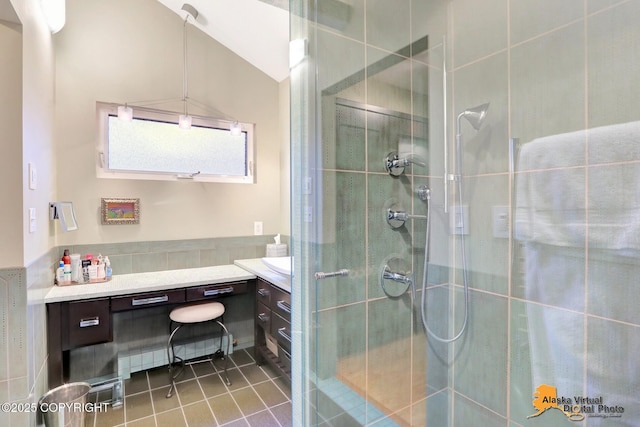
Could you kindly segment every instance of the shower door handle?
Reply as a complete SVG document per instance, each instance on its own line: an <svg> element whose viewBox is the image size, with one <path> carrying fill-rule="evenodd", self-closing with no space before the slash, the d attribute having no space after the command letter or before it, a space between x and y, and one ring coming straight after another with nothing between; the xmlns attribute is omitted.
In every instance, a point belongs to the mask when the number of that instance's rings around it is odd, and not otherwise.
<svg viewBox="0 0 640 427"><path fill-rule="evenodd" d="M328 278L346 276L350 275L349 274L349 270L347 269L341 269L337 271L325 273L326 272L316 272L314 276L316 280L320 280Z"/></svg>

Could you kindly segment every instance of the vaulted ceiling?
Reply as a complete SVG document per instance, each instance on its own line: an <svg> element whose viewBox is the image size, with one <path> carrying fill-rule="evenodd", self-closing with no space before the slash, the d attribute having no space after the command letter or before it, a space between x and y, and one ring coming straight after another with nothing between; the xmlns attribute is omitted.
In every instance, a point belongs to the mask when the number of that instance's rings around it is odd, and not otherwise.
<svg viewBox="0 0 640 427"><path fill-rule="evenodd" d="M287 10L288 2L281 0L157 0L161 3L179 15L184 19L185 13L181 7L186 3L191 5L199 12L194 25L278 82L287 78L289 74L289 15Z"/></svg>

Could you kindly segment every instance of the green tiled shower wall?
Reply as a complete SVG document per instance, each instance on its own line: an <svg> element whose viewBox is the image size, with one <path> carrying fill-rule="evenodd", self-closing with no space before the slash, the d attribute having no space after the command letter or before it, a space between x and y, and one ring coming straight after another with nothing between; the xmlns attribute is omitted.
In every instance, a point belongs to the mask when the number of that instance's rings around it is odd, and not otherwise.
<svg viewBox="0 0 640 427"><path fill-rule="evenodd" d="M294 141L304 141L293 148L295 175L310 174L321 181L322 196L315 199L294 186L292 209L301 211L307 203L319 202L323 223L314 229L293 216L293 224L308 253L321 255L311 261L323 271L350 267L350 277L320 281L297 305L307 309L317 340L310 341L310 376L331 377L341 356L356 356L373 376L378 362L369 358L376 346L398 340L398 355L413 351L415 361L427 354L427 387L426 408L428 425L490 427L495 426L576 425L559 411L531 419L533 394L545 373L562 394L602 395L605 401L626 407L622 418L587 418L585 427L634 426L640 422L640 375L634 355L640 351L639 250L615 250L620 241L633 244L637 231L622 236L612 231L607 242L595 244L587 238L577 247L537 252L531 243L517 240L512 228L507 238L494 236L493 207L505 207L512 216L519 196L515 187L520 179L548 178L550 194L583 210L606 203L616 207L609 214L611 229L637 223L640 150L635 136L625 149L625 136L611 136L609 145L599 145L591 137L598 127L638 122L636 73L640 65L640 0L523 1L519 0L401 0L393 2L356 0L352 2L350 20L343 28L300 24L302 12L292 13L293 36L309 38L309 61L292 71L292 109ZM429 312L430 326L445 337L460 328L464 309L459 237L449 235L449 217L443 213L444 141L449 143L449 173L454 172L455 116L464 109L490 102L488 118L478 132L462 120L463 204L469 207L469 234L464 237L470 292L469 324L462 338L449 346L425 339L416 308L405 297L393 301L382 294L378 279L381 261L391 253L410 260L415 277L421 279L425 224L415 220L404 229L392 231L383 220L383 205L392 196L409 212L424 214L424 206L413 194L416 185L425 184L432 188L432 219ZM391 178L383 170L383 157L399 147L404 129L379 124L375 111L379 108L420 117L411 142L426 154L427 167L410 166L402 177ZM526 169L516 163L511 170L510 138L517 138L521 147L538 138L584 131L584 143L577 156L566 157L568 147L560 142L548 151L557 163L551 168ZM556 349L572 355L571 363L540 362L540 355ZM407 53L406 46L428 33L426 52ZM364 107L355 115L339 111L344 99ZM589 232L596 219L593 212L577 219ZM316 356L316 344L332 350L330 357ZM303 409L322 409L294 404L295 416L303 419ZM443 88L443 56L447 64L446 99ZM525 282L537 274L544 279L541 286ZM420 137L423 118L427 118L427 139ZM449 202L455 200L456 185L450 184ZM563 224L565 211L557 210L557 224ZM421 372L414 366L405 366L408 374ZM401 340L412 336L411 346ZM624 206L631 213L623 220Z"/></svg>

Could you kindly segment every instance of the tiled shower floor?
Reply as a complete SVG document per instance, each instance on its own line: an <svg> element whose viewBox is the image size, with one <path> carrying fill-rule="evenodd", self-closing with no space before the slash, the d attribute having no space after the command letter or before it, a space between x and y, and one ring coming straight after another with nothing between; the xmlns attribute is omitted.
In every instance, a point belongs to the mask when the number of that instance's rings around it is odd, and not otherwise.
<svg viewBox="0 0 640 427"><path fill-rule="evenodd" d="M124 404L118 408L109 408L106 412L88 413L85 422L85 427L175 427L220 426L237 427L241 426L278 427L292 427L291 406L291 393L288 384L266 365L257 366L253 358L253 348L234 351L229 360L228 372L232 385L227 386L210 362L200 363L188 367L178 381L177 390L171 398L165 398L168 391L168 372L166 366L136 373L124 383L125 393ZM221 369L223 362L216 359L216 365Z"/></svg>

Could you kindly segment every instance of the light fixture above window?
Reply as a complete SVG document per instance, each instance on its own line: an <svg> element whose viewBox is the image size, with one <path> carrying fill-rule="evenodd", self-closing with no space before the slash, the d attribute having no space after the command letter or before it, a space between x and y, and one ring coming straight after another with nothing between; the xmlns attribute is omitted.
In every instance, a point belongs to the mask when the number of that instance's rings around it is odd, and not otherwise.
<svg viewBox="0 0 640 427"><path fill-rule="evenodd" d="M241 135L242 131L240 124L236 121L230 125L230 134L234 136L238 136Z"/></svg>
<svg viewBox="0 0 640 427"><path fill-rule="evenodd" d="M242 134L242 130L241 126L235 118L228 116L214 108L190 98L188 92L188 48L187 25L191 17L195 23L200 13L191 5L186 3L180 8L185 12L183 26L183 89L182 98L130 102L118 107L118 118L123 121L132 121L134 117L133 109L156 105L174 103L172 104L180 103L182 107L177 122L180 129L190 130L193 123L193 118L189 111L189 106L192 105L214 116L214 118L225 120L230 123L229 127L231 135L238 136Z"/></svg>

